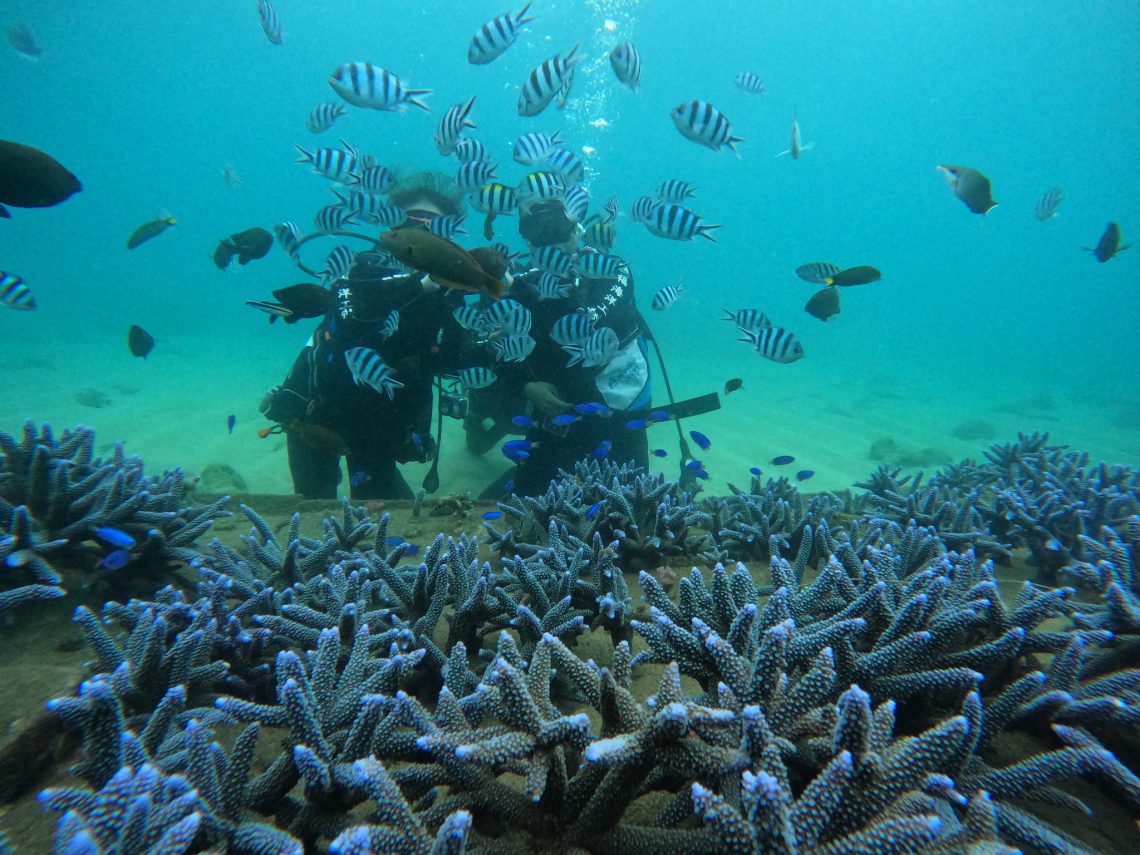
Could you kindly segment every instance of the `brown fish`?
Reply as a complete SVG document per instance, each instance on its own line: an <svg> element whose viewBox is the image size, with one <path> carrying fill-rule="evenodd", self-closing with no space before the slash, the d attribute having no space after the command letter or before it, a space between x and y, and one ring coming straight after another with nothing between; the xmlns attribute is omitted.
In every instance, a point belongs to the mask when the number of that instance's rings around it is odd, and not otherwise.
<svg viewBox="0 0 1140 855"><path fill-rule="evenodd" d="M217 268L221 270L228 269L233 257L238 252L236 247L228 241L223 239L219 243L212 256L214 262Z"/></svg>
<svg viewBox="0 0 1140 855"><path fill-rule="evenodd" d="M245 265L251 261L264 257L269 251L273 244L273 235L263 228L256 227L236 233L229 237L238 255L238 261L240 265Z"/></svg>
<svg viewBox="0 0 1140 855"><path fill-rule="evenodd" d="M128 332L128 346L131 354L137 357L141 357L145 359L153 349L155 342L154 338L146 331L138 325L131 325Z"/></svg>
<svg viewBox="0 0 1140 855"><path fill-rule="evenodd" d="M862 265L843 270L825 278L821 281L828 286L850 286L867 284L881 279L881 272L872 266Z"/></svg>
<svg viewBox="0 0 1140 855"><path fill-rule="evenodd" d="M176 224L176 219L170 215L140 225L134 230L128 239L126 247L129 251L158 236L171 226Z"/></svg>
<svg viewBox="0 0 1140 855"><path fill-rule="evenodd" d="M273 296L279 302L261 301L247 301L247 305L268 313L270 325L279 317L287 324L292 324L304 319L322 317L330 310L333 304L332 292L322 286L312 283L300 283L273 291Z"/></svg>
<svg viewBox="0 0 1140 855"><path fill-rule="evenodd" d="M0 217L11 217L4 205L26 208L50 207L59 204L81 189L82 185L76 177L52 157L32 147L13 142L0 140Z"/></svg>
<svg viewBox="0 0 1140 855"><path fill-rule="evenodd" d="M452 241L419 229L405 228L396 228L380 234L380 239L397 259L410 267L428 274L441 286L470 292L486 294L494 299L500 299L506 286L501 280L484 271L475 257Z"/></svg>
<svg viewBox="0 0 1140 855"><path fill-rule="evenodd" d="M732 392L741 389L743 385L742 379L738 378L732 378L725 383L724 392L726 396Z"/></svg>
<svg viewBox="0 0 1140 855"><path fill-rule="evenodd" d="M943 172L947 182L956 196L974 213L985 215L990 210L998 204L992 197L990 180L977 170L967 167L940 165L936 168Z"/></svg>
<svg viewBox="0 0 1140 855"><path fill-rule="evenodd" d="M492 247L477 247L469 250L470 254L487 274L497 279L502 279L509 266L509 260L500 252Z"/></svg>
<svg viewBox="0 0 1140 855"><path fill-rule="evenodd" d="M825 322L831 317L840 313L840 302L838 289L832 287L825 287L810 298L804 308L807 313L820 320Z"/></svg>
<svg viewBox="0 0 1140 855"><path fill-rule="evenodd" d="M1084 247L1085 251L1092 252L1099 263L1105 263L1119 252L1129 249L1130 245L1120 245L1122 235L1120 227L1117 223L1110 221L1095 248Z"/></svg>

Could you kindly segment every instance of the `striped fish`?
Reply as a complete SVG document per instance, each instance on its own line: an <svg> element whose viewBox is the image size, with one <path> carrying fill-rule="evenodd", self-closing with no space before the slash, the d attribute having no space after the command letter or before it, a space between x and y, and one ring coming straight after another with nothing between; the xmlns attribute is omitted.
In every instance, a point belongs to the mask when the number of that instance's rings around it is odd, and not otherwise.
<svg viewBox="0 0 1140 855"><path fill-rule="evenodd" d="M566 185L578 184L584 176L584 165L578 156L569 150L559 147L555 147L549 152L547 160L551 167L563 178Z"/></svg>
<svg viewBox="0 0 1140 855"><path fill-rule="evenodd" d="M485 388L493 384L497 379L495 372L488 368L484 367L463 368L458 375L460 384L467 389L480 389Z"/></svg>
<svg viewBox="0 0 1140 855"><path fill-rule="evenodd" d="M655 200L648 196L643 196L636 199L632 207L630 215L632 220L636 222L648 222L653 216L658 204Z"/></svg>
<svg viewBox="0 0 1140 855"><path fill-rule="evenodd" d="M394 173L386 167L381 165L376 165L364 169L350 176L353 180L356 187L369 193L378 194L387 194L397 182Z"/></svg>
<svg viewBox="0 0 1140 855"><path fill-rule="evenodd" d="M695 196L697 188L685 181L678 179L667 179L657 189L657 197L659 201L669 203L682 203L688 198Z"/></svg>
<svg viewBox="0 0 1140 855"><path fill-rule="evenodd" d="M498 177L494 174L498 165L483 161L462 162L456 174L456 184L458 189L465 193L477 191L480 187L493 181Z"/></svg>
<svg viewBox="0 0 1140 855"><path fill-rule="evenodd" d="M456 143L453 153L462 164L490 160L489 154L484 144L475 138L467 137L462 137Z"/></svg>
<svg viewBox="0 0 1140 855"><path fill-rule="evenodd" d="M617 195L612 195L607 201L603 207L604 216L603 220L607 222L613 222L616 218L619 212L619 205Z"/></svg>
<svg viewBox="0 0 1140 855"><path fill-rule="evenodd" d="M364 62L342 64L331 74L328 81L331 87L347 102L355 106L385 111L403 111L410 104L430 112L430 108L419 99L423 96L430 94L431 90L406 88L396 76L384 68Z"/></svg>
<svg viewBox="0 0 1140 855"><path fill-rule="evenodd" d="M388 366L376 351L367 347L354 347L345 351L345 359L355 385L367 386L393 400L395 391L404 387L403 383L396 379L394 370Z"/></svg>
<svg viewBox="0 0 1140 855"><path fill-rule="evenodd" d="M546 171L537 171L527 175L519 185L517 189L518 200L528 202L547 201L561 198L565 192L566 183L558 173Z"/></svg>
<svg viewBox="0 0 1140 855"><path fill-rule="evenodd" d="M586 217L589 205L589 194L581 185L575 184L566 191L562 200L567 218L575 223L579 223Z"/></svg>
<svg viewBox="0 0 1140 855"><path fill-rule="evenodd" d="M572 283L562 279L548 272L544 271L540 275L538 283L538 290L540 299L563 299L569 295L570 290Z"/></svg>
<svg viewBox="0 0 1140 855"><path fill-rule="evenodd" d="M494 341L493 346L497 360L503 362L523 362L534 350L536 342L530 335L510 335L499 338Z"/></svg>
<svg viewBox="0 0 1140 855"><path fill-rule="evenodd" d="M567 253L555 246L539 246L532 251L530 255L531 263L542 270L550 273L561 278L571 278L574 273L574 261Z"/></svg>
<svg viewBox="0 0 1140 855"><path fill-rule="evenodd" d="M314 220L317 231L323 233L328 234L341 231L345 225L352 222L356 212L350 208L340 205L328 205L321 208L317 213Z"/></svg>
<svg viewBox="0 0 1140 855"><path fill-rule="evenodd" d="M523 305L516 300L505 298L495 302L483 312L484 322L484 328L489 332L499 332L508 336L515 335L519 336L529 334L533 320L531 312Z"/></svg>
<svg viewBox="0 0 1140 855"><path fill-rule="evenodd" d="M381 341L388 341L398 330L400 318L398 309L392 309L386 317L380 331L380 337Z"/></svg>
<svg viewBox="0 0 1140 855"><path fill-rule="evenodd" d="M360 213L361 218L372 224L389 228L395 228L405 223L408 218L407 211L399 206L382 204Z"/></svg>
<svg viewBox="0 0 1140 855"><path fill-rule="evenodd" d="M274 233L278 243L287 254L294 264L300 264L300 230L296 224L290 221L273 226Z"/></svg>
<svg viewBox="0 0 1140 855"><path fill-rule="evenodd" d="M730 321L736 324L740 331L746 334L753 333L774 326L765 313L757 309L741 309L733 313L726 309L721 309L725 314L724 320Z"/></svg>
<svg viewBox="0 0 1140 855"><path fill-rule="evenodd" d="M625 42L616 46L609 54L610 64L618 80L636 93L639 85L641 73L641 58L635 47L630 42Z"/></svg>
<svg viewBox="0 0 1140 855"><path fill-rule="evenodd" d="M508 214L515 210L518 205L518 199L514 189L505 185L493 182L484 185L479 191L473 206L478 210L485 213Z"/></svg>
<svg viewBox="0 0 1140 855"><path fill-rule="evenodd" d="M691 240L696 236L703 237L715 243L716 239L710 232L714 229L721 228L719 224L703 224L701 218L689 209L677 204L661 204L655 208L650 218L644 221L647 227L654 235L674 240Z"/></svg>
<svg viewBox="0 0 1140 855"><path fill-rule="evenodd" d="M784 364L789 364L803 358L804 352L802 345L792 332L779 327L769 326L755 331L745 331L744 337L739 340L750 343L759 355L776 362Z"/></svg>
<svg viewBox="0 0 1140 855"><path fill-rule="evenodd" d="M745 71L737 74L734 79L735 86L743 90L755 94L761 94L764 90L764 85L760 77L753 72Z"/></svg>
<svg viewBox="0 0 1140 855"><path fill-rule="evenodd" d="M733 136L731 125L724 114L707 102L693 100L679 105L672 110L671 117L679 132L686 138L715 150L719 150L723 146L738 154L734 144L744 141L741 137Z"/></svg>
<svg viewBox="0 0 1140 855"><path fill-rule="evenodd" d="M35 297L22 278L16 275L0 271L0 302L12 309L23 311L30 311L36 309Z"/></svg>
<svg viewBox="0 0 1140 855"><path fill-rule="evenodd" d="M1056 213L1063 198L1062 189L1055 187L1045 193L1038 202L1033 213L1038 221L1045 221L1053 217Z"/></svg>
<svg viewBox="0 0 1140 855"><path fill-rule="evenodd" d="M559 129L552 134L537 132L528 132L519 137L514 144L513 157L516 162L525 165L532 166L546 160L554 149L561 144Z"/></svg>
<svg viewBox="0 0 1140 855"><path fill-rule="evenodd" d="M321 271L325 286L334 281L345 277L353 265L356 253L349 247L345 245L337 245L330 253L326 260L325 268Z"/></svg>
<svg viewBox="0 0 1140 855"><path fill-rule="evenodd" d="M452 316L457 323L465 329L479 332L483 332L486 324L483 311L470 304L464 304L453 311Z"/></svg>
<svg viewBox="0 0 1140 855"><path fill-rule="evenodd" d="M575 44L565 56L555 55L545 60L537 67L533 69L521 89L518 105L519 116L530 117L539 115L549 104L565 83L571 70L580 59L576 54L579 45Z"/></svg>
<svg viewBox="0 0 1140 855"><path fill-rule="evenodd" d="M348 113L341 104L334 102L327 102L319 105L311 111L306 121L306 127L311 133L318 134L331 129L338 119Z"/></svg>
<svg viewBox="0 0 1140 855"><path fill-rule="evenodd" d="M588 252L580 254L574 264L574 271L584 279L614 279L621 270L628 267L627 262L620 257L603 253Z"/></svg>
<svg viewBox="0 0 1140 855"><path fill-rule="evenodd" d="M472 64L486 64L497 58L516 40L520 28L535 19L525 16L531 3L527 2L519 12L500 15L484 23L473 36L468 51L468 62Z"/></svg>
<svg viewBox="0 0 1140 855"><path fill-rule="evenodd" d="M317 148L311 152L298 145L294 144L301 156L294 162L307 164L312 166L313 171L332 181L344 184L354 183L353 173L358 169L358 159L355 150L349 147L345 149L327 148Z"/></svg>
<svg viewBox="0 0 1140 855"><path fill-rule="evenodd" d="M671 307L681 294L685 290L681 282L665 286L655 293L651 302L651 308L654 310L663 311Z"/></svg>
<svg viewBox="0 0 1140 855"><path fill-rule="evenodd" d="M473 96L463 104L452 106L446 111L437 128L435 136L435 144L440 154L446 156L453 153L464 129L477 127L468 117L474 104L475 96Z"/></svg>
<svg viewBox="0 0 1140 855"><path fill-rule="evenodd" d="M274 45L281 45L283 40L280 23L276 13L269 0L258 0L257 5L260 22L267 39Z"/></svg>
<svg viewBox="0 0 1140 855"><path fill-rule="evenodd" d="M814 262L798 266L795 270L796 275L804 281L820 284L824 284L825 280L841 272L840 268L834 264L823 262Z"/></svg>
<svg viewBox="0 0 1140 855"><path fill-rule="evenodd" d="M576 312L562 316L556 321L550 333L550 337L562 347L582 345L594 331L594 321L586 314L582 312Z"/></svg>
<svg viewBox="0 0 1140 855"><path fill-rule="evenodd" d="M462 227L465 220L465 215L449 215L447 216L438 216L431 219L429 226L429 230L432 234L449 239L457 235L466 235L468 234Z"/></svg>
<svg viewBox="0 0 1140 855"><path fill-rule="evenodd" d="M601 327L590 334L580 347L564 346L571 358L566 365L569 367L580 363L582 367L598 367L607 365L616 354L620 346L620 341L616 331L609 327Z"/></svg>
<svg viewBox="0 0 1140 855"><path fill-rule="evenodd" d="M616 230L612 221L599 220L589 225L586 229L583 238L585 243L596 248L605 249L611 249L616 241Z"/></svg>
<svg viewBox="0 0 1140 855"><path fill-rule="evenodd" d="M518 268L518 260L522 254L521 252L514 252L504 243L499 242L491 245L491 248L504 257L508 262L511 268Z"/></svg>

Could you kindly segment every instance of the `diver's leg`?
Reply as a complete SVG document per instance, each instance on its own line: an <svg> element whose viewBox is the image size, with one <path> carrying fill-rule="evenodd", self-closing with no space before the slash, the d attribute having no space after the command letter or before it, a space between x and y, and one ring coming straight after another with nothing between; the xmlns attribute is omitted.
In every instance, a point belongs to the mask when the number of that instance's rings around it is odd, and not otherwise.
<svg viewBox="0 0 1140 855"><path fill-rule="evenodd" d="M363 451L350 451L348 458L348 469L350 474L351 498L355 500L398 499L412 499L415 495L399 471L389 446L385 443L382 447L374 448Z"/></svg>
<svg viewBox="0 0 1140 855"><path fill-rule="evenodd" d="M341 477L339 458L322 452L291 432L286 432L286 440L289 466L295 492L307 499L336 499L337 487Z"/></svg>

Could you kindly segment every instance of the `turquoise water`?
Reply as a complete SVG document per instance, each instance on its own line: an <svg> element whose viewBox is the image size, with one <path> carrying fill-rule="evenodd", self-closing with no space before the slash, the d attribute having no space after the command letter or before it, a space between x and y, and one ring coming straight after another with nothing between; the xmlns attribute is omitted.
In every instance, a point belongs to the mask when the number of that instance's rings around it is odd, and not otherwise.
<svg viewBox="0 0 1140 855"><path fill-rule="evenodd" d="M1111 462L1140 463L1138 250L1100 265L1087 252L1110 221L1121 222L1126 243L1140 230L1140 109L1140 8L1128 3L825 3L534 3L535 21L503 56L485 67L466 64L467 42L480 23L507 10L497 2L411 4L276 2L285 44L274 47L260 30L254 1L145 4L30 3L0 5L0 23L25 22L44 49L39 62L0 49L3 108L0 136L46 149L80 177L85 190L56 209L14 211L0 226L0 269L22 275L37 296L37 312L0 311L0 350L7 378L0 396L0 429L14 430L26 419L95 425L104 440L122 439L156 467L229 462L259 491L288 491L283 444L256 439L258 399L283 376L310 329L273 325L243 304L303 278L278 249L236 274L217 271L209 257L219 237L291 219L308 228L316 208L331 201L324 180L294 162L293 142L310 148L347 139L391 167L452 170L431 141L445 108L477 95L473 117L509 183L527 171L510 160L511 144L522 131L562 129L567 146L584 154L594 206L616 193L624 208L668 177L684 178L700 189L691 207L719 228L716 242L665 242L622 216L616 249L634 268L643 310L657 288L683 277L688 292L668 312L651 316L680 398L717 390L733 375L746 384L716 413L693 423L714 438L713 487L778 453L794 453L826 489L846 486L870 470L869 443L884 437L958 458L983 447L950 434L965 419L981 417L1001 440L1021 429L1041 429ZM382 113L355 109L323 136L305 130L309 110L336 97L325 81L336 65L371 61L432 92L432 112ZM515 111L519 85L533 65L580 40L585 57L568 109L522 120ZM791 272L806 261L875 265L883 281L843 292L843 314L823 325L801 309L814 290ZM790 367L761 360L719 319L721 308L758 307L802 338L807 356ZM694 97L715 103L744 138L739 158L690 143L671 126L670 108ZM969 213L934 169L940 162L975 167L991 178L999 206L984 218ZM451 423L442 473L445 491L476 488L501 469L502 458L471 460L458 451ZM638 95L616 82L604 53L623 39L636 43L644 63ZM131 253L123 247L131 231L163 210L177 216L178 226ZM124 335L136 322L159 340L146 363L128 356ZM1058 217L1042 224L1031 215L1037 199L1053 185L1066 193ZM796 161L783 156L794 115L812 148ZM735 88L732 77L745 69L761 75L767 90L758 97ZM74 400L83 387L103 391L110 405L93 409ZM221 178L228 162L245 182L235 189ZM231 438L223 425L233 412L240 428Z"/></svg>

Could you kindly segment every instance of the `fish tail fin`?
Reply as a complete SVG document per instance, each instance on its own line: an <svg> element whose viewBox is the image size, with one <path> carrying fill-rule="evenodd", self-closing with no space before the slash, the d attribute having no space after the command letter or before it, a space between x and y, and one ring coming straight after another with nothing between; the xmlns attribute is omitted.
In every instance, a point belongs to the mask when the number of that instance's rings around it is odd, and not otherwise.
<svg viewBox="0 0 1140 855"><path fill-rule="evenodd" d="M526 17L526 13L528 12L531 5L530 0L514 15L514 22L516 26L521 26L532 22L536 19L533 17Z"/></svg>
<svg viewBox="0 0 1140 855"><path fill-rule="evenodd" d="M433 90L427 89L408 89L404 91L405 97L405 101L427 112L431 112L430 108L419 99L422 97L431 94Z"/></svg>
<svg viewBox="0 0 1140 855"><path fill-rule="evenodd" d="M725 316L721 319L723 320L735 322L735 314L727 309L722 307L722 311Z"/></svg>
<svg viewBox="0 0 1140 855"><path fill-rule="evenodd" d="M299 163L312 163L314 155L298 144L294 143L294 146L302 156L293 162Z"/></svg>
<svg viewBox="0 0 1140 855"><path fill-rule="evenodd" d="M577 56L577 52L580 46L580 43L576 43L567 53L563 58L563 61L567 68L573 68L583 57Z"/></svg>
<svg viewBox="0 0 1140 855"><path fill-rule="evenodd" d="M725 144L736 156L738 159L742 159L740 153L736 147L736 144L744 141L742 137L730 135Z"/></svg>
<svg viewBox="0 0 1140 855"><path fill-rule="evenodd" d="M697 228L696 233L712 242L717 242L715 236L711 234L711 230L721 228L722 224L702 224Z"/></svg>
<svg viewBox="0 0 1140 855"><path fill-rule="evenodd" d="M824 285L829 286L834 286L835 282L835 276L830 276L828 277L824 277L822 281Z"/></svg>

